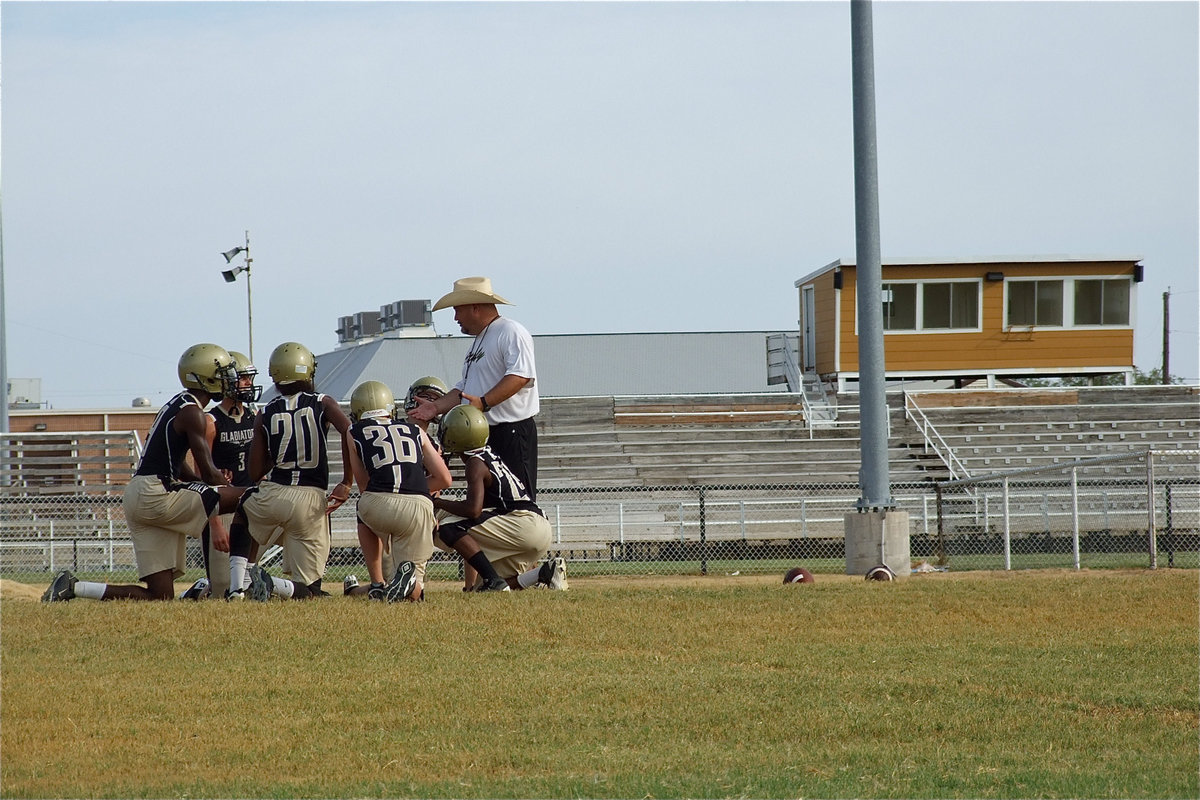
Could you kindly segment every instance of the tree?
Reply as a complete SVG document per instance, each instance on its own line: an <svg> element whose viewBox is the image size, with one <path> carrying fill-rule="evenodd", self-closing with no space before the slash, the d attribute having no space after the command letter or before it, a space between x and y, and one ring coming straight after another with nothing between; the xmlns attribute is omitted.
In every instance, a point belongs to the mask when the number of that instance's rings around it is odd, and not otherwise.
<svg viewBox="0 0 1200 800"><path fill-rule="evenodd" d="M1023 382L1030 387L1055 388L1072 388L1094 386L1119 386L1124 385L1123 375L1115 374L1094 377L1071 377L1040 379L1029 379ZM1161 367L1156 367L1144 372L1134 365L1133 372L1133 384L1138 385L1163 385ZM1184 384L1183 378L1177 375L1170 375L1170 384Z"/></svg>

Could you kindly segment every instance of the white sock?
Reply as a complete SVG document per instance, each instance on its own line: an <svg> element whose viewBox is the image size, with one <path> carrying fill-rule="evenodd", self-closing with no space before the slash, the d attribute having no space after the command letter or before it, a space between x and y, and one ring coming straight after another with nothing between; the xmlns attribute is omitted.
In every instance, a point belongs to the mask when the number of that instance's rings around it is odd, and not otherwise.
<svg viewBox="0 0 1200 800"><path fill-rule="evenodd" d="M539 566L518 575L517 578L518 583L523 589L530 588L537 585L540 571L540 566Z"/></svg>
<svg viewBox="0 0 1200 800"><path fill-rule="evenodd" d="M290 598L294 596L295 586L293 581L272 576L273 588L273 593L284 598Z"/></svg>
<svg viewBox="0 0 1200 800"><path fill-rule="evenodd" d="M232 590L236 587L243 589L248 585L248 565L246 557L234 556L230 556L230 586Z"/></svg>
<svg viewBox="0 0 1200 800"><path fill-rule="evenodd" d="M243 591L249 588L250 584L251 584L250 569L256 566L256 562L247 562L246 571L241 587Z"/></svg>
<svg viewBox="0 0 1200 800"><path fill-rule="evenodd" d="M77 597L98 600L103 599L104 592L108 583L102 583L86 581L77 581L74 588L74 592Z"/></svg>

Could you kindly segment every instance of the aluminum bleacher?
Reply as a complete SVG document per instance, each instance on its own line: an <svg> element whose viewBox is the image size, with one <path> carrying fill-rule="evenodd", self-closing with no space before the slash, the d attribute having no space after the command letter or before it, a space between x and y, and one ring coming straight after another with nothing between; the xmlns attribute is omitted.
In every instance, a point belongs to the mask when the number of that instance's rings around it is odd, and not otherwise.
<svg viewBox="0 0 1200 800"><path fill-rule="evenodd" d="M769 395L577 398L549 398L543 401L543 414L539 416L539 487L692 485L856 482L861 460L857 428L809 430L800 405L789 395ZM888 453L899 480L922 480L925 476L900 441Z"/></svg>
<svg viewBox="0 0 1200 800"><path fill-rule="evenodd" d="M918 428L917 419L927 422L937 438L972 475L1068 462L1078 459L1154 450L1163 451L1195 451L1200 445L1200 390L1191 386L1107 387L1060 389L953 390L912 394L906 398L908 429ZM926 438L918 434L908 441L913 448L930 448Z"/></svg>

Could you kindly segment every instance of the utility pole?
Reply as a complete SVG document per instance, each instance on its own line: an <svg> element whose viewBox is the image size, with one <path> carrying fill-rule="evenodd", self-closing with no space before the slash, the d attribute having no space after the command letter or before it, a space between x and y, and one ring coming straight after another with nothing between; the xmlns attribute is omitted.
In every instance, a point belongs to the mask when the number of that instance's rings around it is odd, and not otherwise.
<svg viewBox="0 0 1200 800"><path fill-rule="evenodd" d="M1169 367L1169 306L1170 286L1167 291L1163 293L1163 317L1162 340L1162 373L1161 378L1163 385L1170 385L1171 381Z"/></svg>

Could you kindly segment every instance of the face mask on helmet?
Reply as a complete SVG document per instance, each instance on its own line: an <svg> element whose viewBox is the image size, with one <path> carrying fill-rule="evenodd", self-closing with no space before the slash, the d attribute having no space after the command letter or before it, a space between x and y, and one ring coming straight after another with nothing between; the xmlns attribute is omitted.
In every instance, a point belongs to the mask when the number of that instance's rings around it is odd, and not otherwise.
<svg viewBox="0 0 1200 800"><path fill-rule="evenodd" d="M238 382L232 357L226 350L218 345L209 343L193 345L180 358L177 369L180 381L184 388L203 391L216 397L223 397Z"/></svg>
<svg viewBox="0 0 1200 800"><path fill-rule="evenodd" d="M261 398L262 388L254 382L258 372L247 356L237 351L229 351L234 363L236 374L236 383L231 392L225 396L242 403L255 403Z"/></svg>
<svg viewBox="0 0 1200 800"><path fill-rule="evenodd" d="M415 381L409 386L404 405L405 411L411 411L418 407L417 397L419 397L432 401L439 399L449 391L448 387L441 379L434 376L426 376Z"/></svg>

